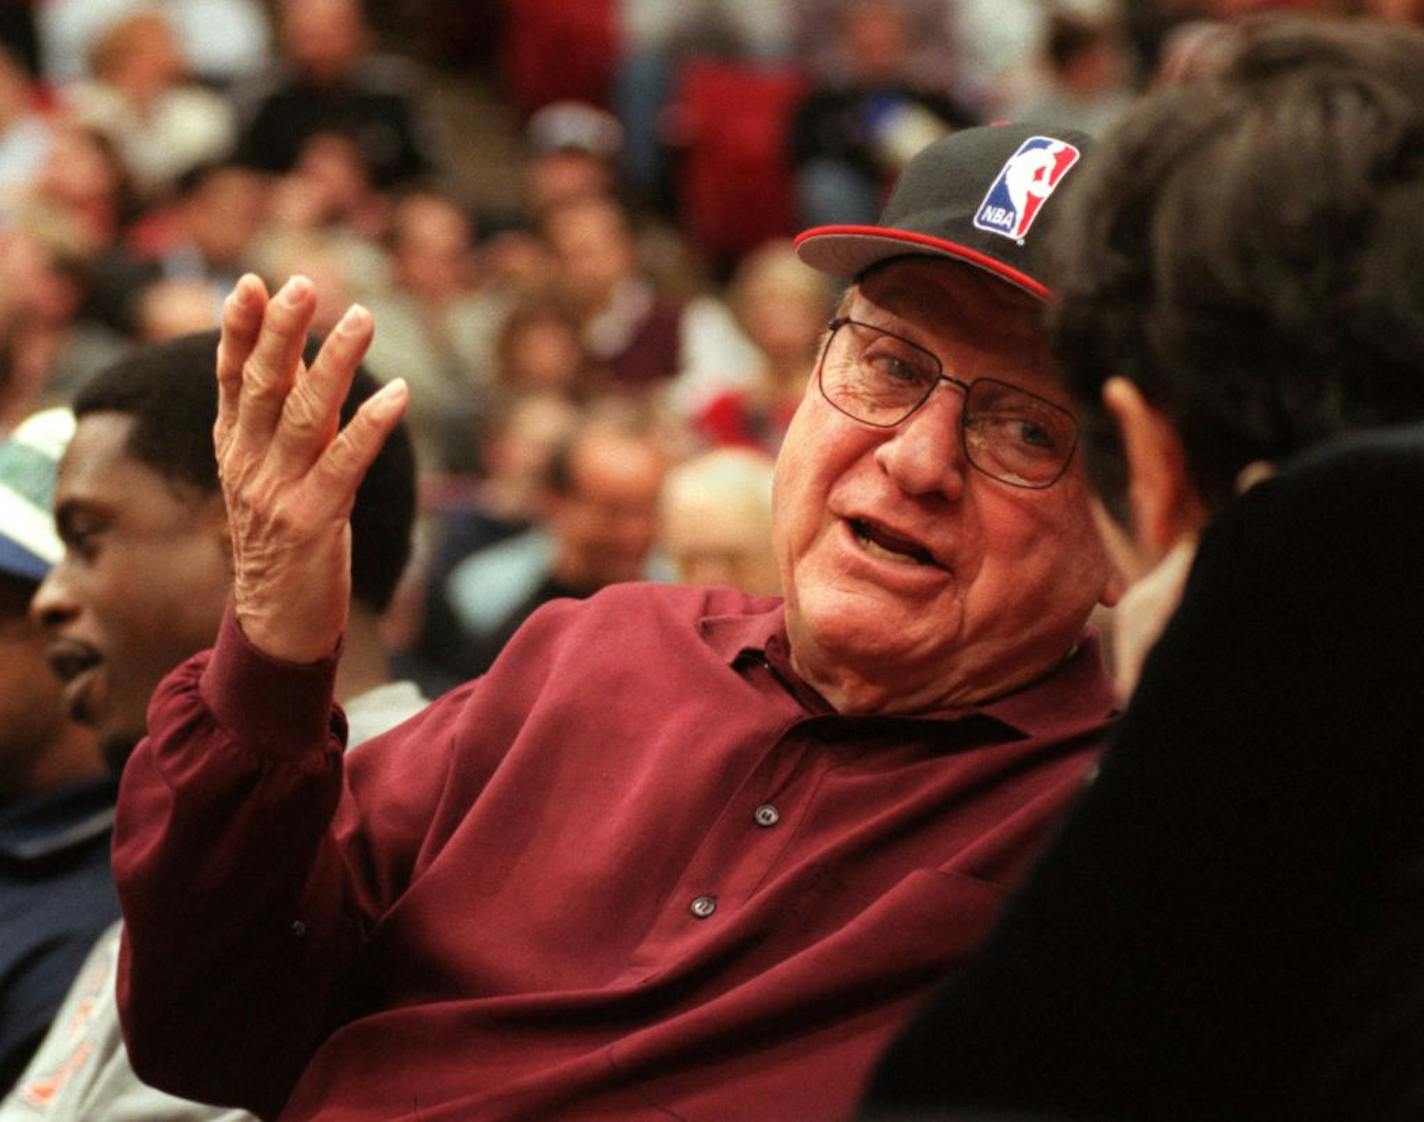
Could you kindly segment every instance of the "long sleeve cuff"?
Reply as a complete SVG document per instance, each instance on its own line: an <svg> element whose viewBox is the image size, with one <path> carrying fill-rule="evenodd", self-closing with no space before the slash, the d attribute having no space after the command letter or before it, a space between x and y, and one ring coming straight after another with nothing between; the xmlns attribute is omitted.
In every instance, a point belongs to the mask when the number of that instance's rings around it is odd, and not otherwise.
<svg viewBox="0 0 1424 1122"><path fill-rule="evenodd" d="M344 740L344 723L333 706L335 676L342 646L326 658L314 663L295 663L266 655L250 643L238 624L232 602L228 602L213 652L201 675L198 690L218 725L238 743L260 755L292 763L325 748L331 732Z"/></svg>

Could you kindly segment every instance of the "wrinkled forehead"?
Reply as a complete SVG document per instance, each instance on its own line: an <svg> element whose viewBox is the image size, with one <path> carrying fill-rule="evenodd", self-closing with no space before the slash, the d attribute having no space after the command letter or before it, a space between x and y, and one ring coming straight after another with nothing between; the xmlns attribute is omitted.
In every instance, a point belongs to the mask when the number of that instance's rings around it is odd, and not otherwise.
<svg viewBox="0 0 1424 1122"><path fill-rule="evenodd" d="M1044 304L1024 292L970 265L924 257L894 259L863 274L848 293L842 313L894 330L938 354L946 370L958 378L994 377L1017 384L1056 400L1067 400L1048 348Z"/></svg>
<svg viewBox="0 0 1424 1122"><path fill-rule="evenodd" d="M860 276L847 294L851 306L869 304L920 325L961 334L1015 340L1047 350L1045 307L1041 301L973 266L947 260L924 257L902 257L877 266Z"/></svg>

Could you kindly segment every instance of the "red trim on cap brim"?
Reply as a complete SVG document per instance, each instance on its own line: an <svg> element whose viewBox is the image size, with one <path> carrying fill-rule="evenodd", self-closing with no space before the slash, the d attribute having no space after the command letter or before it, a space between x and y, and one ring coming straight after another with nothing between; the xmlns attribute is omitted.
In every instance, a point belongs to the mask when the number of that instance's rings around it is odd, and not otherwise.
<svg viewBox="0 0 1424 1122"><path fill-rule="evenodd" d="M846 239L841 244L872 241L881 243L890 242L909 247L905 253L925 252L952 257L983 269L1046 302L1054 297L1052 291L1043 283L988 254L947 240L915 232L882 227L853 225L815 226L794 238L794 247L807 264L850 280L869 266L896 256L895 250L865 256L851 274L825 268L814 260L814 247L807 244L823 239ZM813 250L809 258L804 251L807 247Z"/></svg>

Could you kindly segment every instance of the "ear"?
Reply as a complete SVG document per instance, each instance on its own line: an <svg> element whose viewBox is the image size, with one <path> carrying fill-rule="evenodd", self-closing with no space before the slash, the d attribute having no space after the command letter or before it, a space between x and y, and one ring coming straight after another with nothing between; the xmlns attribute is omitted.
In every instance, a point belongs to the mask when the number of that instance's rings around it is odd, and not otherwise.
<svg viewBox="0 0 1424 1122"><path fill-rule="evenodd" d="M1130 537L1124 528L1108 514L1100 499L1093 495L1090 499L1090 511L1109 570L1109 574L1099 598L1099 603L1106 608L1114 607L1130 585L1140 574L1141 564Z"/></svg>
<svg viewBox="0 0 1424 1122"><path fill-rule="evenodd" d="M1165 415L1151 405L1132 381L1117 376L1104 383L1103 403L1119 427L1129 472L1128 499L1131 513L1134 544L1152 566L1184 536L1197 533L1205 519L1204 506L1188 476L1185 453L1178 431Z"/></svg>

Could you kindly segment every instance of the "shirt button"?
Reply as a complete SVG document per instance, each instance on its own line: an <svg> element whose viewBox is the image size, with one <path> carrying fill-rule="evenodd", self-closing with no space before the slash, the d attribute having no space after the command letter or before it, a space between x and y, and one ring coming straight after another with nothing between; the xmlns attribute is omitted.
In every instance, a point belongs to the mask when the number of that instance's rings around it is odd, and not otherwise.
<svg viewBox="0 0 1424 1122"><path fill-rule="evenodd" d="M775 806L768 803L758 807L754 814L755 823L761 827L770 827L776 825L780 819L780 814Z"/></svg>
<svg viewBox="0 0 1424 1122"><path fill-rule="evenodd" d="M699 896L691 903L690 911L696 918L703 919L710 917L716 911L716 899L711 896Z"/></svg>

